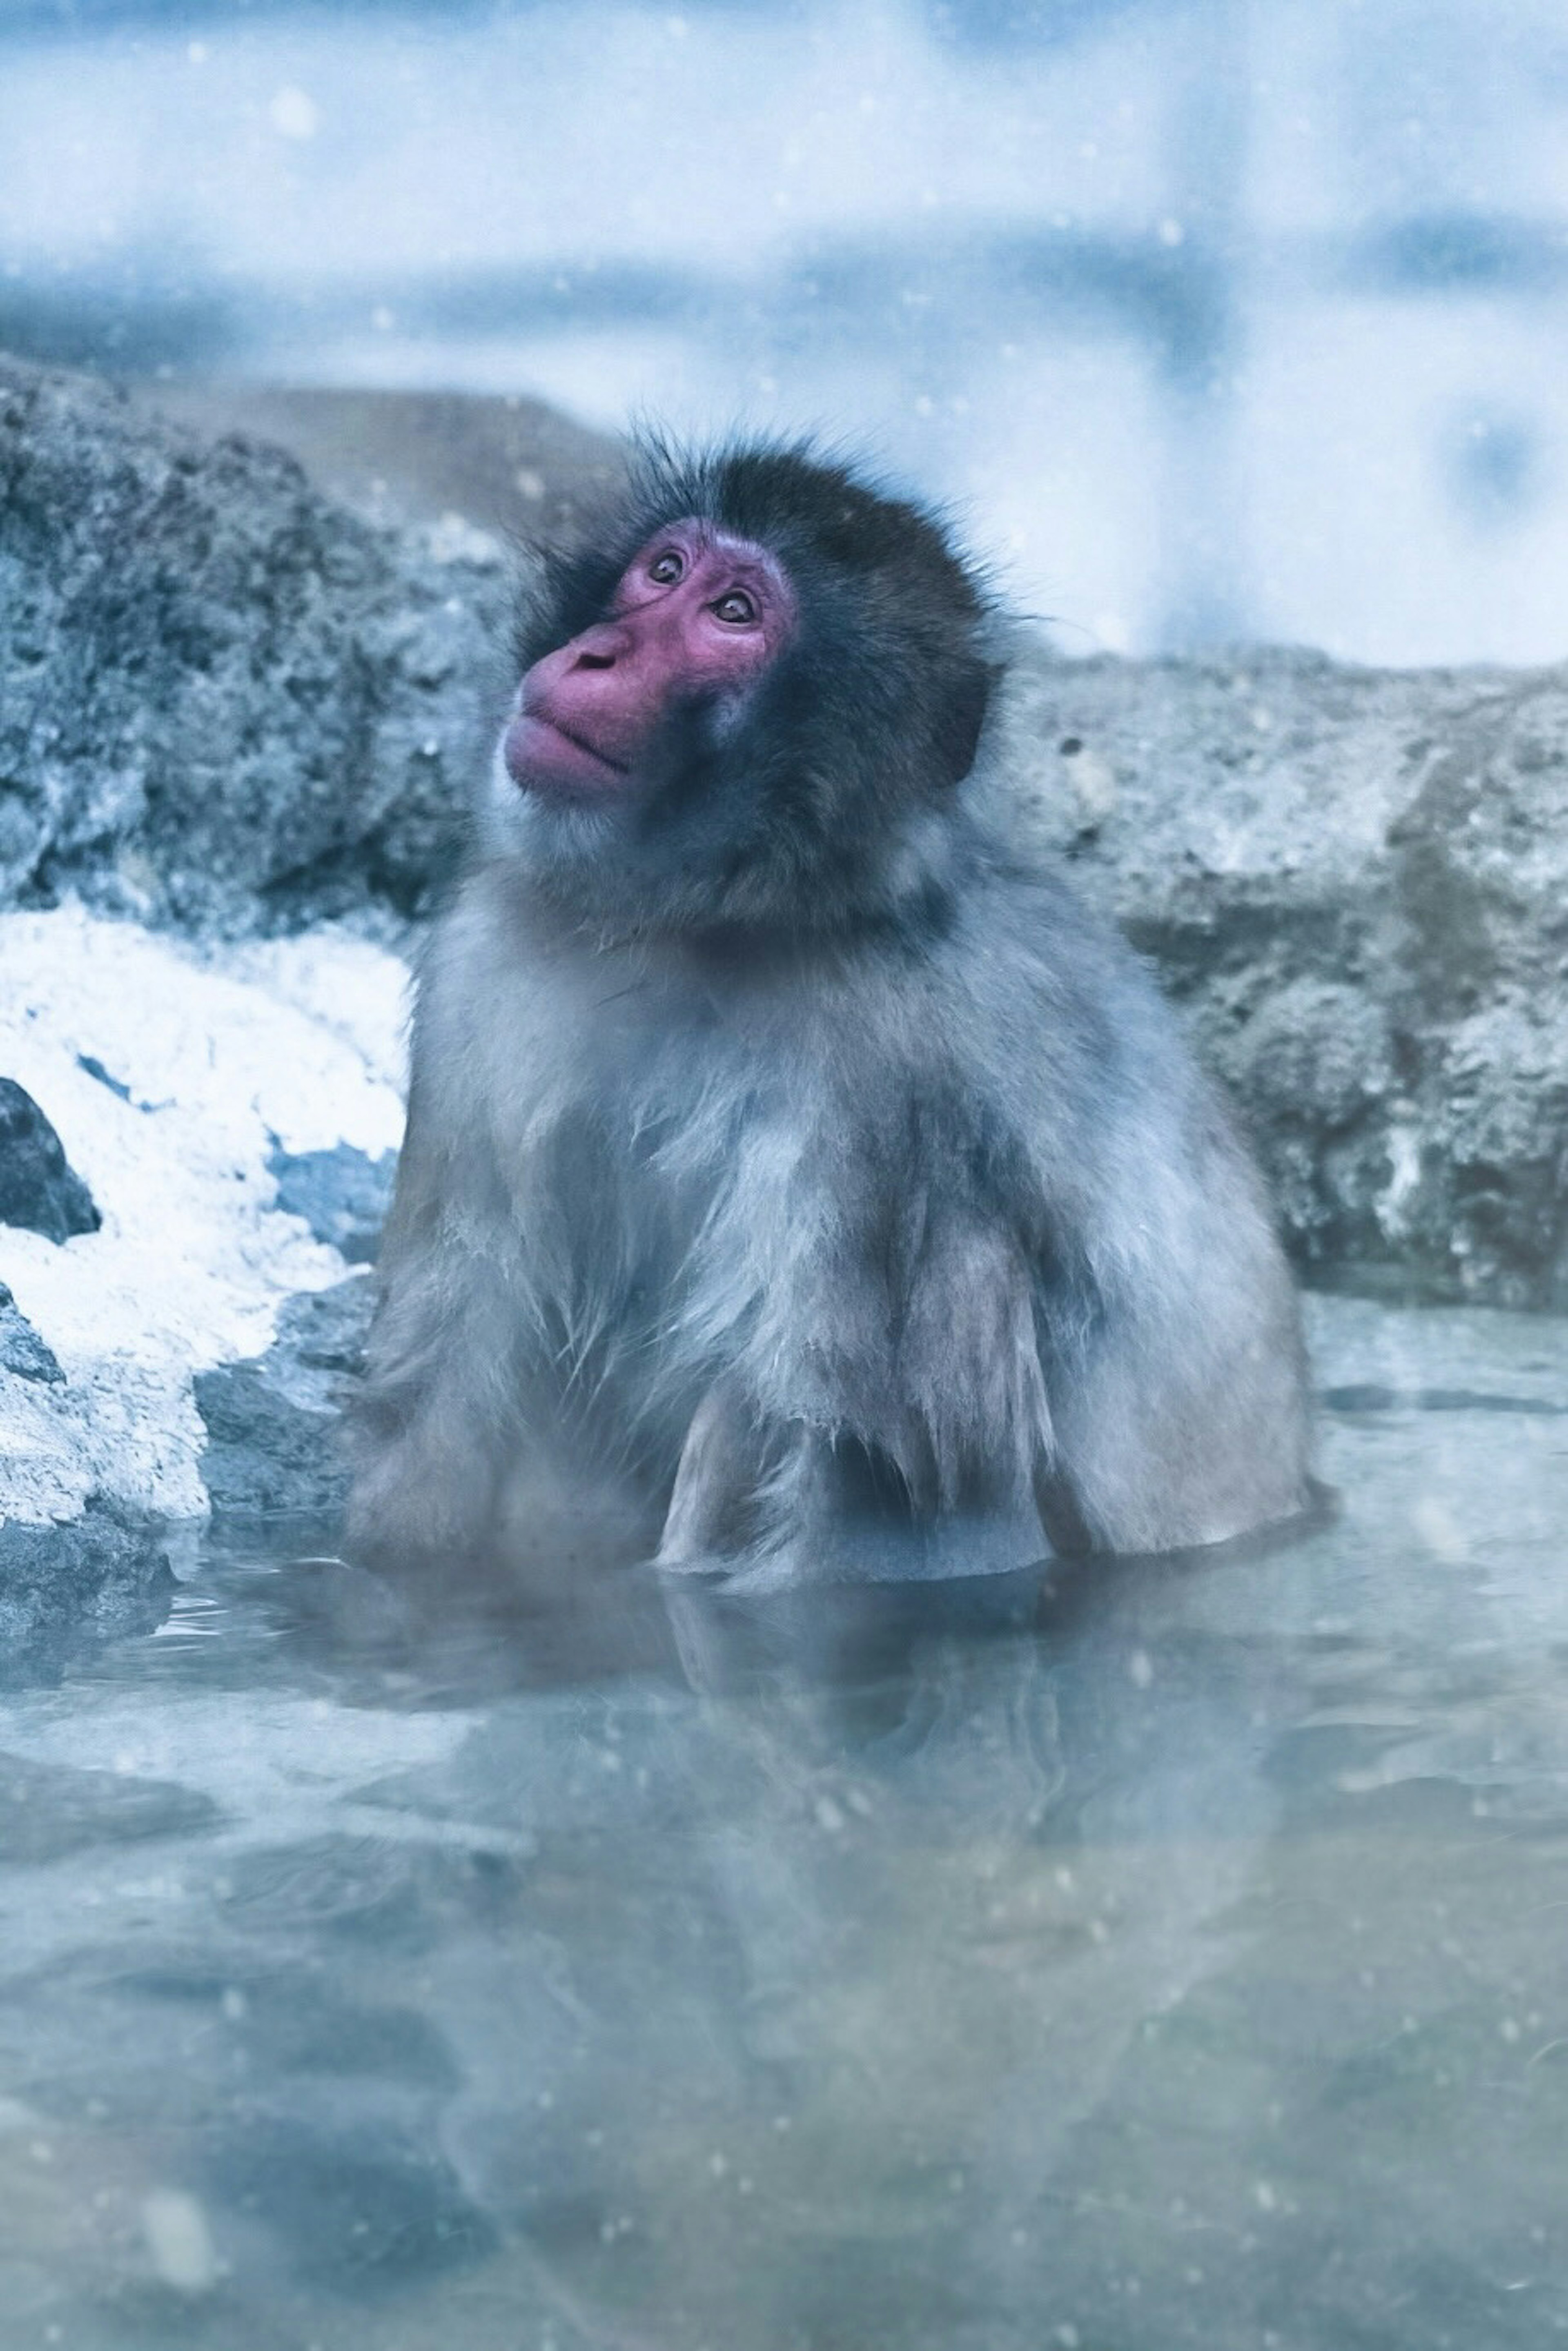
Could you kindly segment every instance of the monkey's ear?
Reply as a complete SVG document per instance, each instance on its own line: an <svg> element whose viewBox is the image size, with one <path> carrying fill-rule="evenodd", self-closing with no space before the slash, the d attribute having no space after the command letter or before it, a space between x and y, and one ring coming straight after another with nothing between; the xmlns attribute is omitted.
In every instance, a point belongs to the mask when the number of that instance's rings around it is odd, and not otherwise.
<svg viewBox="0 0 1568 2351"><path fill-rule="evenodd" d="M936 747L946 782L956 788L973 768L992 692L1004 674L1003 664L975 661L944 698L937 722Z"/></svg>

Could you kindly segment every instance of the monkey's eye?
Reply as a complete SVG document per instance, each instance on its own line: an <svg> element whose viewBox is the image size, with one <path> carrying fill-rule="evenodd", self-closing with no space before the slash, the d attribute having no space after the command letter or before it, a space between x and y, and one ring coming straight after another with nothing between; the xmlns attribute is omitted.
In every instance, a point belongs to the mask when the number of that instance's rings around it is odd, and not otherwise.
<svg viewBox="0 0 1568 2351"><path fill-rule="evenodd" d="M759 616L758 609L752 598L744 591L735 589L716 602L713 608L715 614L720 621L732 625L747 625L756 622Z"/></svg>
<svg viewBox="0 0 1568 2351"><path fill-rule="evenodd" d="M662 553L649 565L648 577L658 584L673 584L679 581L684 575L685 568L685 559L678 550L670 548Z"/></svg>

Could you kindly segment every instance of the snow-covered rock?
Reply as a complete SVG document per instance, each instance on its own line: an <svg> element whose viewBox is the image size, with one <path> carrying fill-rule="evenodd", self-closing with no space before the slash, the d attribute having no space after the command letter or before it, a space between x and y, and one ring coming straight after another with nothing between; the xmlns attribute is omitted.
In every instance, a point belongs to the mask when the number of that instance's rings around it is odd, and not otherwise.
<svg viewBox="0 0 1568 2351"><path fill-rule="evenodd" d="M402 1124L401 1082L406 967L394 953L336 929L228 946L196 946L70 905L0 916L0 1073L17 1081L46 1113L102 1215L101 1228L57 1243L27 1229L0 1225L0 1277L19 1316L65 1374L52 1381L0 1362L0 1520L41 1527L80 1518L91 1499L128 1515L199 1520L209 1507L202 1464L207 1434L193 1392L195 1375L266 1353L285 1301L343 1282L347 1259L278 1202L278 1167L346 1148L353 1165L389 1166Z"/></svg>

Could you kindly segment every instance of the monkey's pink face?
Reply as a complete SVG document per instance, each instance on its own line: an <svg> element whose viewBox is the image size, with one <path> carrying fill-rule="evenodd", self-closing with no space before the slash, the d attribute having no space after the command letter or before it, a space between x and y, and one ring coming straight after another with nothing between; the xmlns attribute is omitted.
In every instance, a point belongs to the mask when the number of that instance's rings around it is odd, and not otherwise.
<svg viewBox="0 0 1568 2351"><path fill-rule="evenodd" d="M685 701L742 695L786 643L797 622L797 603L783 569L764 547L687 518L661 530L640 549L615 589L610 615L537 663L524 676L502 746L507 770L523 789L575 798L613 794L632 778L664 714Z"/></svg>

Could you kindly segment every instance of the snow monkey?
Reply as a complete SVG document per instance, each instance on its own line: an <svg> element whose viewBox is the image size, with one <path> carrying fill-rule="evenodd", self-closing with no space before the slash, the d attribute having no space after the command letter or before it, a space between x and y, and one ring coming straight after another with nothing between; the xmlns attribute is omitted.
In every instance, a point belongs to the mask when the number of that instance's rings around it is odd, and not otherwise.
<svg viewBox="0 0 1568 2351"><path fill-rule="evenodd" d="M620 1511L629 1549L669 1570L724 1569L758 1585L834 1570L853 1532L890 1528L959 1564L1023 1564L1051 1551L1152 1552L1208 1543L1297 1513L1308 1497L1308 1424L1297 1307L1258 1173L1142 964L1033 848L988 718L1005 669L1000 616L936 519L805 447L739 444L693 458L649 449L601 544L550 560L520 620L518 684L486 786L465 876L427 944L414 1018L410 1109L357 1427L350 1547L390 1560L471 1556L532 1522L542 1491Z"/></svg>

